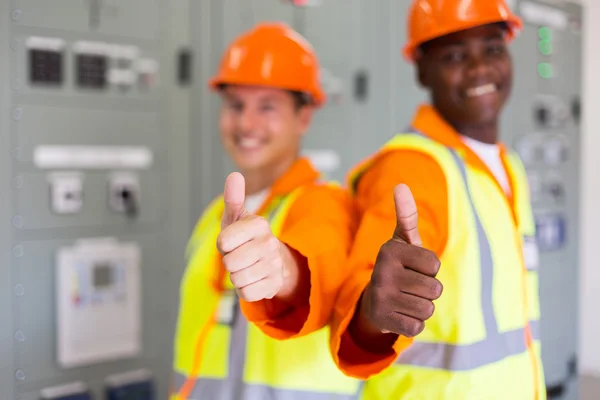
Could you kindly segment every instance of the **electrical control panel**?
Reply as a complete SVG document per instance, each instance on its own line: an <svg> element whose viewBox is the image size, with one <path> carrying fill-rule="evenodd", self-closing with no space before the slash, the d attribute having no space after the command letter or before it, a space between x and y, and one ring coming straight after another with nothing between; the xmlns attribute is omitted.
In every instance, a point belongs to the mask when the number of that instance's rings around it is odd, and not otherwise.
<svg viewBox="0 0 600 400"><path fill-rule="evenodd" d="M185 265L183 247L193 224L186 207L188 131L183 118L168 117L187 102L162 81L173 72L170 62L188 34L184 1L170 2L159 0L134 0L122 2L112 0L56 1L18 0L0 3L0 53L4 62L0 65L0 109L5 118L0 118L0 144L5 154L0 159L0 177L3 187L0 216L0 292L0 398L27 400L163 399L167 397L172 356L172 341L175 327L179 278Z"/></svg>

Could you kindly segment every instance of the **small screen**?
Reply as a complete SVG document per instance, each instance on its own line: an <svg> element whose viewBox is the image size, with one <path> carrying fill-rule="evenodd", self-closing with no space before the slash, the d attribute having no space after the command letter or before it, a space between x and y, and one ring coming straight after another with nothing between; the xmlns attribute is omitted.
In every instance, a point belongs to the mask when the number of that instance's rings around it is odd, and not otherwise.
<svg viewBox="0 0 600 400"><path fill-rule="evenodd" d="M35 84L48 84L57 85L62 83L63 79L62 58L63 56L61 52L37 49L33 49L29 51L30 63L30 81Z"/></svg>
<svg viewBox="0 0 600 400"><path fill-rule="evenodd" d="M101 55L85 54L81 54L77 56L77 82L80 87L96 89L103 89L106 85L106 74L108 63L106 57Z"/></svg>
<svg viewBox="0 0 600 400"><path fill-rule="evenodd" d="M105 264L99 264L94 267L93 279L93 283L95 288L100 289L105 288L111 286L113 282L112 269L111 265Z"/></svg>

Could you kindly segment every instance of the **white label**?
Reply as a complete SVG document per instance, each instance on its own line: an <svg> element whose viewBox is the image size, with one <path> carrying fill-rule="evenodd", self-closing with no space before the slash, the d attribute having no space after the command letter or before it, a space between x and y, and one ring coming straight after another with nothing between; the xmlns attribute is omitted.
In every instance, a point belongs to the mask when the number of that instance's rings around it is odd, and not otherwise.
<svg viewBox="0 0 600 400"><path fill-rule="evenodd" d="M537 244L534 238L525 238L523 245L523 254L524 258L525 266L527 270L537 270L539 267L539 252Z"/></svg>
<svg viewBox="0 0 600 400"><path fill-rule="evenodd" d="M110 51L111 47L109 44L102 42L78 41L73 45L73 49L76 53L80 53L109 56Z"/></svg>
<svg viewBox="0 0 600 400"><path fill-rule="evenodd" d="M65 41L61 39L56 38L44 37L29 37L26 41L26 47L32 49L36 49L54 51L58 52L63 50L65 46Z"/></svg>
<svg viewBox="0 0 600 400"><path fill-rule="evenodd" d="M156 60L150 59L142 59L138 60L136 68L140 73L155 74L158 72L159 68L159 64Z"/></svg>
<svg viewBox="0 0 600 400"><path fill-rule="evenodd" d="M121 85L130 86L136 83L136 77L135 73L131 70L119 69L111 69L108 73L108 80L110 84L117 85Z"/></svg>
<svg viewBox="0 0 600 400"><path fill-rule="evenodd" d="M234 313L236 307L236 303L237 299L233 291L227 291L223 293L219 302L216 319L219 324L227 325L231 325L235 316Z"/></svg>
<svg viewBox="0 0 600 400"><path fill-rule="evenodd" d="M113 58L120 58L133 60L139 56L140 52L139 48L132 46L120 45L112 44L107 46L109 55Z"/></svg>
<svg viewBox="0 0 600 400"><path fill-rule="evenodd" d="M120 387L141 382L149 381L152 377L152 373L146 369L141 369L139 370L129 371L124 373L111 375L106 378L105 381L110 387Z"/></svg>
<svg viewBox="0 0 600 400"><path fill-rule="evenodd" d="M34 148L34 163L38 168L45 169L65 169L63 168L75 169L146 169L150 167L153 161L153 154L148 148L144 147L98 146L63 146L43 145Z"/></svg>
<svg viewBox="0 0 600 400"><path fill-rule="evenodd" d="M74 395L86 393L88 392L88 388L86 384L82 382L75 382L59 386L51 387L41 390L40 394L43 400L47 400L56 399Z"/></svg>
<svg viewBox="0 0 600 400"><path fill-rule="evenodd" d="M523 2L520 7L520 11L523 19L530 23L537 25L544 25L561 30L565 30L568 25L568 17L565 12L555 8L530 2Z"/></svg>

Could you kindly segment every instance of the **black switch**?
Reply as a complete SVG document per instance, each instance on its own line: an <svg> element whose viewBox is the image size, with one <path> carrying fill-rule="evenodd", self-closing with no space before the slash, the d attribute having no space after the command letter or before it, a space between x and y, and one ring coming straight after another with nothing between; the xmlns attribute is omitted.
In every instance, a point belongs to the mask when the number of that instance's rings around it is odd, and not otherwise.
<svg viewBox="0 0 600 400"><path fill-rule="evenodd" d="M368 95L368 75L366 71L362 70L357 73L355 77L355 98L360 101L365 101Z"/></svg>
<svg viewBox="0 0 600 400"><path fill-rule="evenodd" d="M544 106L538 106L535 111L535 118L538 124L542 126L547 126L549 118L549 113L548 109Z"/></svg>
<svg viewBox="0 0 600 400"><path fill-rule="evenodd" d="M578 123L579 125L581 114L581 103L579 98L578 97L574 99L573 100L571 107L571 111L573 119L577 125Z"/></svg>
<svg viewBox="0 0 600 400"><path fill-rule="evenodd" d="M191 52L187 49L183 49L179 52L178 59L178 65L177 69L178 73L177 79L180 85L184 86L191 84L192 80L192 56Z"/></svg>

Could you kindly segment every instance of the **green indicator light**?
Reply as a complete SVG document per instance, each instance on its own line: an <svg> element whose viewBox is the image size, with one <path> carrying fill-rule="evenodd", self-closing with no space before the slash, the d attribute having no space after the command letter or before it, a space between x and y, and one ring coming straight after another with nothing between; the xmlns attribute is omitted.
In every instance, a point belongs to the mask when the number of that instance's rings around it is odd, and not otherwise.
<svg viewBox="0 0 600 400"><path fill-rule="evenodd" d="M546 41L550 41L552 38L552 33L549 27L542 27L538 29L538 34L540 39Z"/></svg>
<svg viewBox="0 0 600 400"><path fill-rule="evenodd" d="M538 44L538 48L540 52L544 55L550 55L552 52L552 44L551 46L550 42L540 41Z"/></svg>
<svg viewBox="0 0 600 400"><path fill-rule="evenodd" d="M540 76L541 77L545 79L551 78L553 75L553 69L551 65L548 63L544 62L539 64L538 65L538 72Z"/></svg>

